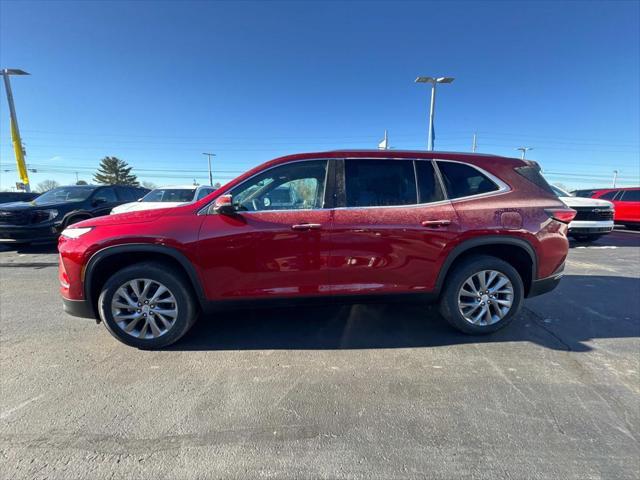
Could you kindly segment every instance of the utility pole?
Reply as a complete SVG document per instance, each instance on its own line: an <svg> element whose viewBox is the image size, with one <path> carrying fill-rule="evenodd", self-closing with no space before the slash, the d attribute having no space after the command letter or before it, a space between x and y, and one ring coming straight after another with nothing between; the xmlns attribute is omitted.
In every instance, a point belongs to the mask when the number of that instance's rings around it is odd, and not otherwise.
<svg viewBox="0 0 640 480"><path fill-rule="evenodd" d="M526 152L533 149L533 147L522 146L515 149L515 150L520 151L522 152L521 159L524 160Z"/></svg>
<svg viewBox="0 0 640 480"><path fill-rule="evenodd" d="M213 156L217 156L213 153L206 153L206 152L202 154L208 157L208 164L209 182L210 186L213 186L212 169L211 157Z"/></svg>
<svg viewBox="0 0 640 480"><path fill-rule="evenodd" d="M613 180L613 188L616 188L617 177L619 172L617 171L619 170L614 170L613 173L614 173Z"/></svg>
<svg viewBox="0 0 640 480"><path fill-rule="evenodd" d="M76 185L79 180L78 173L78 172L75 172L76 180Z"/></svg>
<svg viewBox="0 0 640 480"><path fill-rule="evenodd" d="M472 152L474 152L475 153L477 149L477 134L475 131L473 135L472 148Z"/></svg>
<svg viewBox="0 0 640 480"><path fill-rule="evenodd" d="M19 69L2 69L0 72L3 76L10 114L10 123L12 140L15 154L18 173L21 181L24 184L26 193L31 191L25 159L25 154L21 140L12 91L9 78L10 75L30 75L26 72Z"/></svg>
<svg viewBox="0 0 640 480"><path fill-rule="evenodd" d="M429 151L433 151L435 140L435 128L434 124L435 110L436 84L440 83L445 84L452 83L455 79L452 77L421 77L416 77L415 83L432 83L431 94L429 121L429 133L427 147Z"/></svg>

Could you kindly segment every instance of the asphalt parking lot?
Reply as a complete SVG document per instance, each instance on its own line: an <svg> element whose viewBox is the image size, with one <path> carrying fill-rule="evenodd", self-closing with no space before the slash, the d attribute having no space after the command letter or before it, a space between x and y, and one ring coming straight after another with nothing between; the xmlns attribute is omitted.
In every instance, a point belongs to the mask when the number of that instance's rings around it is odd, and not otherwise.
<svg viewBox="0 0 640 480"><path fill-rule="evenodd" d="M550 294L527 301L525 310L509 328L487 337L468 337L451 330L432 309L406 305L364 305L230 312L202 320L185 339L168 351L149 352L132 349L113 340L102 325L63 314L57 290L57 255L52 247L0 248L0 386L0 474L6 478L332 478L401 478L548 479L639 478L640 468L640 233L617 231L591 245L572 245L567 273L559 288Z"/></svg>

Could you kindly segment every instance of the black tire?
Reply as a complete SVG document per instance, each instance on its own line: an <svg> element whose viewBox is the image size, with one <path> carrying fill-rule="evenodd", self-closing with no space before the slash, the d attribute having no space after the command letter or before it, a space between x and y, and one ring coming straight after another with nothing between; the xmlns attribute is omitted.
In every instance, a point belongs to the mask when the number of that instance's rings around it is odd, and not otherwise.
<svg viewBox="0 0 640 480"><path fill-rule="evenodd" d="M571 234L572 238L579 242L591 242L595 241L601 237L603 236L600 234Z"/></svg>
<svg viewBox="0 0 640 480"><path fill-rule="evenodd" d="M512 265L496 257L481 255L466 258L448 274L440 300L440 313L453 327L466 334L476 335L492 333L508 325L518 313L522 307L524 296L524 287L521 276ZM512 304L510 310L499 320L495 323L486 325L473 324L464 317L458 306L458 299L459 293L465 281L473 275L484 270L492 270L504 274L511 283L513 290Z"/></svg>
<svg viewBox="0 0 640 480"><path fill-rule="evenodd" d="M186 334L196 321L198 314L198 306L188 280L183 273L165 264L154 262L143 262L126 267L113 275L105 282L98 299L98 309L100 317L108 330L116 339L130 346L142 349L159 349L175 343ZM126 283L135 279L147 279L158 282L167 288L175 299L177 308L177 316L172 326L163 334L154 338L139 338L125 332L114 319L111 308L111 304L116 291Z"/></svg>

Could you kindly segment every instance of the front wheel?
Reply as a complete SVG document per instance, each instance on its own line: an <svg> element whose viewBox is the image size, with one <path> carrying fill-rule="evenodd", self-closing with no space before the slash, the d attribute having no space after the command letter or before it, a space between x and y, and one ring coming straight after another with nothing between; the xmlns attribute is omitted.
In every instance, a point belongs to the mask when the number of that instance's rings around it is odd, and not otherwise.
<svg viewBox="0 0 640 480"><path fill-rule="evenodd" d="M524 287L520 274L512 265L498 258L489 256L473 256L460 263L447 278L445 287L440 302L440 311L443 316L453 327L467 334L485 334L493 332L507 325L519 311L522 305L524 296Z"/></svg>
<svg viewBox="0 0 640 480"><path fill-rule="evenodd" d="M179 340L193 325L197 317L198 309L192 293L188 286L188 280L178 271L168 266L153 262L146 262L133 265L123 269L109 278L103 287L98 302L99 314L106 327L112 335L125 344L142 349L155 349L167 346Z"/></svg>

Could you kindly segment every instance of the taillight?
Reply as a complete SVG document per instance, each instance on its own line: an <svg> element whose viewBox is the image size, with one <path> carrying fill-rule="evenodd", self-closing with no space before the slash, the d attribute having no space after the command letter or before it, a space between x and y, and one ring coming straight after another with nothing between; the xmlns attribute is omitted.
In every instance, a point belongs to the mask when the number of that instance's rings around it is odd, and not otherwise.
<svg viewBox="0 0 640 480"><path fill-rule="evenodd" d="M545 212L552 218L560 222L569 224L573 220L577 213L576 210L569 208L552 208L550 209L545 209Z"/></svg>

